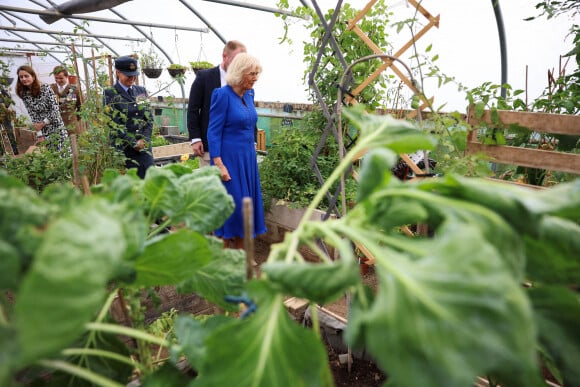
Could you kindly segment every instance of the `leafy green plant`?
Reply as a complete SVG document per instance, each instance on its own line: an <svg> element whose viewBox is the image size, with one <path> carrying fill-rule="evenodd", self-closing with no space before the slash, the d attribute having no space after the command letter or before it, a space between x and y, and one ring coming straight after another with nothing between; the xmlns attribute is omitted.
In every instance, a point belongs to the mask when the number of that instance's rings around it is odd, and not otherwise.
<svg viewBox="0 0 580 387"><path fill-rule="evenodd" d="M345 3L340 10L333 34L336 38L344 59L343 63L334 50L334 46L328 44L322 54L315 76L320 95L315 94L313 88L309 89L311 100L318 102L319 97L329 106L335 106L337 94L337 85L344 71L344 64L349 64L360 58L374 53L355 32L347 30L348 22L356 16L359 11ZM388 35L385 26L392 14L388 9L384 1L378 1L360 22L358 27L379 47L387 51L391 45L387 39ZM305 79L308 78L318 57L321 43L325 36L326 30L314 10L308 7L299 7L295 10L296 14L309 20L307 27L310 31L311 41L303 44L304 62L310 64L305 72ZM385 75L380 75L356 97L357 101L366 105L369 109L373 110L382 105L382 92L386 87L386 79ZM358 63L352 70L352 83L347 87L359 85L372 73L379 68L383 62L379 60ZM334 10L330 8L325 15L325 24L331 20ZM288 2L280 2L279 6L288 8Z"/></svg>
<svg viewBox="0 0 580 387"><path fill-rule="evenodd" d="M168 69L177 70L186 70L187 68L187 66L175 63L173 63L168 66Z"/></svg>
<svg viewBox="0 0 580 387"><path fill-rule="evenodd" d="M204 69L208 69L214 67L215 67L215 65L209 62L205 61L193 61L191 62L190 63L190 68L195 70Z"/></svg>
<svg viewBox="0 0 580 387"><path fill-rule="evenodd" d="M302 128L298 129L293 128L283 129L278 133L274 133L271 140L272 144L267 155L259 165L262 191L265 205L268 209L273 199L289 202L290 207L304 208L311 202L320 189L320 183L311 165L313 154L321 139L324 125L324 117L320 111L314 111L306 114L302 121ZM320 174L325 177L329 176L332 171L338 163L338 146L334 138L328 138L317 161ZM349 184L348 199L353 199L355 189L352 180ZM321 204L321 209L326 209L329 201L325 200Z"/></svg>
<svg viewBox="0 0 580 387"><path fill-rule="evenodd" d="M56 150L52 150L42 144L32 152L23 154L19 157L9 158L3 158L0 163L0 167L8 171L8 173L37 191L42 192L48 185L58 182L64 183L72 181L72 161L70 157L62 157L62 153Z"/></svg>
<svg viewBox="0 0 580 387"><path fill-rule="evenodd" d="M159 56L156 52L152 50L146 53L142 52L138 55L140 63L142 69L159 69L163 67L164 62Z"/></svg>
<svg viewBox="0 0 580 387"><path fill-rule="evenodd" d="M419 386L467 386L480 375L506 386L543 386L537 360L537 349L555 361L564 385L579 385L580 338L576 329L580 322L578 295L570 286L580 281L580 185L580 180L537 192L489 181L456 176L402 183L389 172L399 154L434 148L434 139L407 122L365 114L362 109L349 109L344 114L360 131L360 137L315 196L302 219L307 219L364 148L370 151L361 168L356 206L340 219L321 222L304 221L280 243L273 246L260 278L246 283L243 252L223 248L221 242L209 235L234 209L214 167L192 171L179 163L153 169L142 181L131 173L106 175L102 185L93 187L92 195L83 197L68 187L55 187L41 196L14 179L0 173L0 286L1 292L0 347L0 381L7 386L14 378L40 370L59 370L102 386L125 384L132 367L141 371L141 382L170 386L333 386L315 308L311 330L292 320L283 306L286 296L300 297L322 306L350 292L352 302L344 337L352 349L365 349L388 375L389 383ZM106 322L106 314L118 288L137 290L175 284L179 290L193 291L229 310L236 310L240 298L254 307L244 318L213 316L202 321L179 315L173 326L177 345L140 330ZM116 333L168 348L171 354L164 367L144 366L145 359L129 360L127 346L119 346ZM357 242L373 254L378 284L376 292L364 287L352 247ZM411 223L426 223L435 231L432 238L404 238L396 229ZM184 357L198 375L189 381L173 366ZM333 261L318 248L317 240L337 248L340 258ZM298 250L306 245L321 258L319 263L306 262ZM159 227L151 229L152 220L166 218ZM167 235L160 232L169 224L177 229ZM223 301L226 295L235 295L236 305Z"/></svg>
<svg viewBox="0 0 580 387"><path fill-rule="evenodd" d="M21 114L16 114L15 118L14 119L14 126L17 127L32 127L32 123L27 115Z"/></svg>
<svg viewBox="0 0 580 387"><path fill-rule="evenodd" d="M151 139L151 145L152 147L168 145L171 143L161 135L153 135Z"/></svg>

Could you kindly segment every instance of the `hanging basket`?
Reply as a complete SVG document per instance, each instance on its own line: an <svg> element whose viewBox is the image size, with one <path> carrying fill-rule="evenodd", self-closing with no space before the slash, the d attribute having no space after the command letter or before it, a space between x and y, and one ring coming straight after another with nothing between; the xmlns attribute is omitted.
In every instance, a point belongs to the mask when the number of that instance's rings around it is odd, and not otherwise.
<svg viewBox="0 0 580 387"><path fill-rule="evenodd" d="M190 62L190 66L196 75L198 71L211 68L215 66L211 63L206 61L197 61L195 62Z"/></svg>
<svg viewBox="0 0 580 387"><path fill-rule="evenodd" d="M175 78L184 75L186 70L185 68L169 68L167 69L171 77Z"/></svg>
<svg viewBox="0 0 580 387"><path fill-rule="evenodd" d="M13 83L14 79L13 77L0 77L0 85L9 86Z"/></svg>
<svg viewBox="0 0 580 387"><path fill-rule="evenodd" d="M149 78L150 78L154 79L159 77L162 73L163 69L161 68L143 68L143 73Z"/></svg>

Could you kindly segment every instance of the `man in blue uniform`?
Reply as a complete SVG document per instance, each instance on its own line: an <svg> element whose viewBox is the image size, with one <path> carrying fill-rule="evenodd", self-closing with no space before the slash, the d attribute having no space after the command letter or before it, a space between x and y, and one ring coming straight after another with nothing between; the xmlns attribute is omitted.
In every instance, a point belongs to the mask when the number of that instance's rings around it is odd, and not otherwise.
<svg viewBox="0 0 580 387"><path fill-rule="evenodd" d="M145 88L134 84L139 74L138 67L138 62L135 58L128 56L123 56L115 59L115 72L117 81L113 87L104 90L104 101L105 111L111 118L111 136L114 146L123 152L127 158L126 168L138 168L137 175L143 179L147 169L154 165L151 148L151 137L153 129L153 116L148 98L148 94Z"/></svg>

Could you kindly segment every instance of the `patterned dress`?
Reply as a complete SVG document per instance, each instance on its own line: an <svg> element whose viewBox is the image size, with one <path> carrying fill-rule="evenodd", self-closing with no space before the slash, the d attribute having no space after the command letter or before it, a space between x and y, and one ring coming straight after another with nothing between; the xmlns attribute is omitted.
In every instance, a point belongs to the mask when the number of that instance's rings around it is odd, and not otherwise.
<svg viewBox="0 0 580 387"><path fill-rule="evenodd" d="M223 183L228 193L233 197L235 204L235 211L215 233L216 236L228 239L236 237L244 238L242 201L244 197L250 197L253 202L254 217L253 221L254 227L253 236L267 232L264 216L264 213L255 145L255 128L258 117L254 104L254 90L247 90L242 98L235 93L229 85L214 90L211 98L210 117L208 132L208 141L212 166L214 157L220 157L228 171L232 180Z"/></svg>
<svg viewBox="0 0 580 387"><path fill-rule="evenodd" d="M43 84L41 87L41 94L37 97L32 96L29 91L25 91L22 99L25 105L32 122L41 122L46 118L50 122L41 130L48 141L48 146L59 151L67 150L70 154L70 148L67 144L68 134L61 116L58 104L54 93L49 85Z"/></svg>

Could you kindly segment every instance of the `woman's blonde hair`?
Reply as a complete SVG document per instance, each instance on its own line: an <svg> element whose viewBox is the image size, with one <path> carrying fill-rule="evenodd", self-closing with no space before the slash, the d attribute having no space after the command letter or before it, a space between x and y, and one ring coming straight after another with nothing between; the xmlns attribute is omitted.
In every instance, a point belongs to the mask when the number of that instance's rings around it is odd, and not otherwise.
<svg viewBox="0 0 580 387"><path fill-rule="evenodd" d="M238 53L230 64L226 76L226 83L231 86L235 86L240 85L243 79L243 74L249 71L261 73L262 67L258 59L249 54L245 53Z"/></svg>

